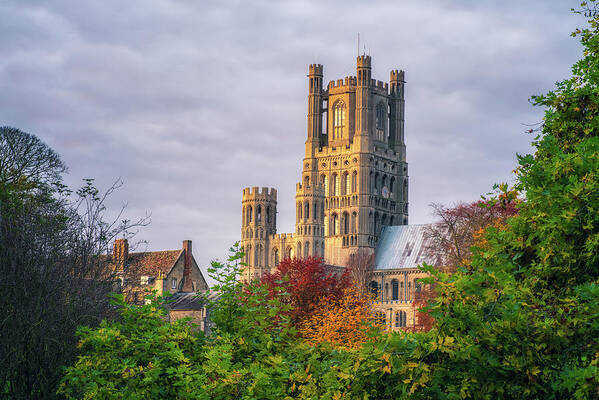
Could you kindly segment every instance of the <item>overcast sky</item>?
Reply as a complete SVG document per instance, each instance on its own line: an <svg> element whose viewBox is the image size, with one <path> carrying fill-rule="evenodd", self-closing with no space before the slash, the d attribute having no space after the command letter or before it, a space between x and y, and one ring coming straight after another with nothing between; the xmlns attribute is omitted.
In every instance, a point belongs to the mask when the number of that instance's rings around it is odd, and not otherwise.
<svg viewBox="0 0 599 400"><path fill-rule="evenodd" d="M38 136L62 156L70 169L66 183L79 186L82 178L93 177L102 189L121 176L125 185L110 201L112 211L126 201L129 219L151 211L152 223L137 235L149 241L148 250L178 249L183 239L193 239L195 259L205 268L211 259L224 257L228 248L240 235L242 187L271 186L279 190L278 232L293 232L295 183L299 180L306 133L308 64L324 64L324 82L355 74L356 37L359 32L373 63L373 78L388 81L391 68L406 70L406 136L410 181L410 223L432 222L428 203L475 200L496 182L509 180L516 153L527 153L531 136L524 133L526 125L540 122L543 114L528 103L529 96L550 90L555 82L568 76L571 64L580 56L580 45L568 35L585 20L568 12L577 2L540 0L468 1L351 1L158 0L120 1L0 1L0 125L10 125Z"/></svg>

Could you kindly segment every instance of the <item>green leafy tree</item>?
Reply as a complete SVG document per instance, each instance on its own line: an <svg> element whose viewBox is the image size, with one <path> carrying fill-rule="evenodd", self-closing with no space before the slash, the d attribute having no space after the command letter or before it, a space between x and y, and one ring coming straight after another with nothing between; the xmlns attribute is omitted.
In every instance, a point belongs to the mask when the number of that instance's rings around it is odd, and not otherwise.
<svg viewBox="0 0 599 400"><path fill-rule="evenodd" d="M109 243L113 237L135 226L136 222L118 220L108 223L105 217L106 200L115 187L101 195L89 179L81 189L73 193L62 183L62 175L67 169L58 155L37 137L14 128L0 127L0 309L2 313L0 324L0 396L16 399L40 399L56 397L56 388L62 374L62 367L73 362L76 350L75 330L82 324L94 326L113 312L106 295L113 290L114 276L107 270L105 254Z"/></svg>

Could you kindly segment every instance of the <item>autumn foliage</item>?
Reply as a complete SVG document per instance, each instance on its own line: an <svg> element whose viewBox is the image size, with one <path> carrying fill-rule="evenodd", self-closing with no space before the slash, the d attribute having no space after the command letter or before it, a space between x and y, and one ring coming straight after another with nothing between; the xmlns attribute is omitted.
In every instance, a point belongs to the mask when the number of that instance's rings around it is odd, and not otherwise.
<svg viewBox="0 0 599 400"><path fill-rule="evenodd" d="M284 302L290 305L289 316L292 324L298 326L313 315L321 303L335 302L342 298L346 288L350 286L350 279L347 271L342 273L328 268L320 257L311 257L303 259L295 258L282 260L274 272L264 274L260 282L266 285L271 298L277 296L282 298Z"/></svg>
<svg viewBox="0 0 599 400"><path fill-rule="evenodd" d="M480 239L485 229L491 225L496 225L517 214L518 199L503 195L496 201L477 201L468 203L462 202L449 206L436 203L430 204L437 221L427 232L428 239L430 244L438 254L443 254L442 264L450 270L455 270L458 266L467 264L472 254L471 247L477 244L477 240Z"/></svg>
<svg viewBox="0 0 599 400"><path fill-rule="evenodd" d="M354 348L363 344L367 339L366 322L370 319L372 299L353 285L344 289L343 294L339 299L332 301L321 301L313 314L300 325L300 333L310 344L316 344L328 342L338 347Z"/></svg>

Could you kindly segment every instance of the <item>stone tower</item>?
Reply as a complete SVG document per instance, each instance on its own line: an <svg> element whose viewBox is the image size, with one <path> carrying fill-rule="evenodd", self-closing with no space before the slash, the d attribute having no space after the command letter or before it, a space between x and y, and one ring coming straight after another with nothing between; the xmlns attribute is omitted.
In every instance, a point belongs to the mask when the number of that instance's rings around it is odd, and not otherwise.
<svg viewBox="0 0 599 400"><path fill-rule="evenodd" d="M313 256L324 257L324 219L325 201L324 188L317 183L313 184L309 182L296 184L296 227L295 231L296 243L296 256L301 257L306 257Z"/></svg>
<svg viewBox="0 0 599 400"><path fill-rule="evenodd" d="M407 224L408 190L408 175L404 137L404 71L391 71L389 84L371 78L371 56L357 56L356 75L330 82L325 90L319 83L324 69L319 65L310 65L309 72L308 137L302 175L302 182L319 182L325 189L324 231L325 249L325 262L336 265L345 265L348 256L359 248L375 249L382 226ZM326 122L319 125L316 120ZM314 140L315 135L321 140Z"/></svg>
<svg viewBox="0 0 599 400"><path fill-rule="evenodd" d="M242 204L242 214L241 245L245 253L245 263L250 267L245 270L245 278L249 280L262 275L268 268L269 237L275 234L276 230L276 217L277 195L276 189L264 187L261 190L257 187L243 189Z"/></svg>
<svg viewBox="0 0 599 400"><path fill-rule="evenodd" d="M356 59L356 75L329 82L327 86L323 85L323 65L311 64L308 71L308 96L307 135L300 183L296 187L296 229L294 234L275 234L274 216L270 221L273 225L257 225L246 217L248 206L255 215L257 203L249 189L244 189L242 241L249 255L247 259L250 269L256 273L275 267L282 258L321 255L328 264L344 266L350 254L361 248L375 250L382 226L408 224L408 172L404 134L404 71L394 70L390 71L390 83L385 83L371 78L371 56L361 55ZM266 236L256 237L256 229L264 231ZM276 206L276 192L271 204L271 210Z"/></svg>

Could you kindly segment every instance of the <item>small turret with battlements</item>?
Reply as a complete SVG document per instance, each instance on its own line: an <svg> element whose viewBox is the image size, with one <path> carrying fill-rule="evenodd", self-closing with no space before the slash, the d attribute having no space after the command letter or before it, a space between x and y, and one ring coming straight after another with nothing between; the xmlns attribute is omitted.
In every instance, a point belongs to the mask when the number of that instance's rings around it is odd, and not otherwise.
<svg viewBox="0 0 599 400"><path fill-rule="evenodd" d="M242 214L241 245L245 253L245 262L247 266L245 273L245 278L249 280L260 277L264 271L269 269L268 257L269 237L276 233L276 221L277 193L276 189L264 187L260 189L258 187L248 188L243 189L242 204Z"/></svg>

